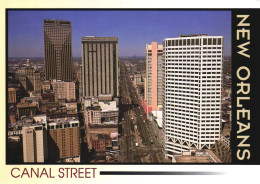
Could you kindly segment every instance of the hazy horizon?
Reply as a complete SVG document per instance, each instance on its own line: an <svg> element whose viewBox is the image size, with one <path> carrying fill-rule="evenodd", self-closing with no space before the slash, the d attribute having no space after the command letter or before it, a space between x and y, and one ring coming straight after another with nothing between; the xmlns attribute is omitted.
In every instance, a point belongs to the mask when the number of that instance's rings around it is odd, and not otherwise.
<svg viewBox="0 0 260 184"><path fill-rule="evenodd" d="M73 57L81 57L81 37L93 35L98 37L101 36L114 36L118 37L119 57L129 57L134 56L141 57L145 56L145 50L146 44L151 44L151 42L156 41L161 45L164 38L178 37L183 34L207 34L211 36L224 36L224 57L231 57L231 11L211 11L185 10L181 11L171 10L164 11L160 10L105 10L101 11L95 10L78 10L73 11L57 10L49 11L51 10L8 10L8 57L44 57L43 24L43 19L58 19L71 21L72 27L72 53Z"/></svg>

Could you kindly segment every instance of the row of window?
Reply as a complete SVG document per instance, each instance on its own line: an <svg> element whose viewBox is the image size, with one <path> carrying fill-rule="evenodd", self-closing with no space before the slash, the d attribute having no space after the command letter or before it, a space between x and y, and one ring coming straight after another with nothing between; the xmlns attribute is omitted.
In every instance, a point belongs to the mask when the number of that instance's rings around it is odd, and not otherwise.
<svg viewBox="0 0 260 184"><path fill-rule="evenodd" d="M185 46L202 45L222 45L222 39L220 38L198 38L192 39L186 38L188 39L181 39L171 40L167 40L167 42L164 42L164 46ZM168 45L165 45L166 44Z"/></svg>
<svg viewBox="0 0 260 184"><path fill-rule="evenodd" d="M166 47L164 50L164 52L171 51L179 51L177 50L184 51L199 51L199 52L207 50L205 51L211 51L222 50L222 46L206 46L200 47L196 46L188 47L183 46L185 47Z"/></svg>
<svg viewBox="0 0 260 184"><path fill-rule="evenodd" d="M187 48L180 49L179 48L175 49L167 49L166 52L168 54L172 53L173 54L193 54L208 53L213 54L222 53L222 49L221 48L217 49L210 49L202 50L198 49L200 50L188 49L189 48L185 49Z"/></svg>
<svg viewBox="0 0 260 184"><path fill-rule="evenodd" d="M199 104L197 103L192 103L188 102L185 100L186 101L181 101L171 100L167 99L166 101L166 105L165 107L167 111L167 108L175 106L173 107L190 107L190 109L198 110Z"/></svg>
<svg viewBox="0 0 260 184"><path fill-rule="evenodd" d="M168 60L166 64L166 65L166 69L170 68L168 67L167 66L170 66L198 66L200 68L202 66L221 66L221 63L223 63L219 60L214 59L212 60L206 59L208 60L195 60L195 61L191 59L183 59L185 60L180 59L178 60Z"/></svg>
<svg viewBox="0 0 260 184"><path fill-rule="evenodd" d="M200 81L198 80L194 80L186 78L186 80L184 77L180 77L177 75L175 76L170 76L168 77L167 75L166 80L167 78L166 82L167 80L166 84L169 85L173 84L176 85L176 84L179 85L174 87L177 89L187 89L187 88L180 85L187 85L187 87L194 86L198 86L196 87L200 86ZM177 78L171 78L173 77L179 77ZM195 77L193 78L197 78L199 77ZM196 89L198 89L197 87Z"/></svg>
<svg viewBox="0 0 260 184"><path fill-rule="evenodd" d="M206 52L201 53L197 52L192 53L188 52L167 52L165 56L165 57L170 56L186 56L184 57L195 56L210 57L217 57L222 56L222 52L220 51L212 51L212 53ZM214 52L214 56L213 54Z"/></svg>
<svg viewBox="0 0 260 184"><path fill-rule="evenodd" d="M183 59L184 60L189 58L193 59L200 58L198 59L197 60L197 61L201 61L200 57L201 59L201 56L199 55L193 55L195 56L191 55L186 55L188 56L182 55L172 55L170 54L165 56L166 61L165 62L177 60L178 59L179 60Z"/></svg>
<svg viewBox="0 0 260 184"><path fill-rule="evenodd" d="M72 124L65 124L61 125L63 124L59 125L53 125L49 126L48 124L47 128L50 129L55 129L68 128L77 127L80 125L78 123L74 123Z"/></svg>

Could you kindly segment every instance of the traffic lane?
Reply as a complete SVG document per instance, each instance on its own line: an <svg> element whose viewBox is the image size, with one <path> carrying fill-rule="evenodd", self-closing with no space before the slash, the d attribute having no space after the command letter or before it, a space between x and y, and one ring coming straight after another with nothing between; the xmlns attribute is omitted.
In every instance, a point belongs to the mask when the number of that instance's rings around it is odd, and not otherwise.
<svg viewBox="0 0 260 184"><path fill-rule="evenodd" d="M131 100L134 104L138 104L138 100L134 90L133 89L132 87L129 91L129 88L127 87L132 86L130 82L130 85L126 87L126 91L128 91L132 92L130 96L128 97L130 97L129 101ZM147 135L148 134L148 136L151 136L147 133L147 132L146 128L141 132L146 135L144 138L143 136L143 140L145 141L145 137L147 137ZM140 111L135 110L134 115L136 116L140 116ZM150 142L150 141L148 140L150 139L146 140L147 144L148 146ZM127 81L129 82L129 80L127 77ZM142 121L144 118L141 118ZM128 119L130 119L129 117ZM127 123L129 123L128 121Z"/></svg>

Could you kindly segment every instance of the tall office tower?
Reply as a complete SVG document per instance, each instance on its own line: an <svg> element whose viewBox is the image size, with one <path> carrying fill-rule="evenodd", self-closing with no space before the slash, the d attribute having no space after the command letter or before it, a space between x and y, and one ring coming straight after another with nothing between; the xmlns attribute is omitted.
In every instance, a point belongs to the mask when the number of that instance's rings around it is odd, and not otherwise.
<svg viewBox="0 0 260 184"><path fill-rule="evenodd" d="M82 49L83 57L82 55L83 71L82 75L83 89L83 97L90 97L97 96L101 94L110 94L114 97L117 97L119 95L118 82L118 37L82 37Z"/></svg>
<svg viewBox="0 0 260 184"><path fill-rule="evenodd" d="M147 108L146 112L149 114L151 110L152 111L157 111L161 109L162 107L162 54L163 46L158 44L158 43L153 41L151 45L146 44L146 75L145 96L145 100Z"/></svg>
<svg viewBox="0 0 260 184"><path fill-rule="evenodd" d="M70 21L54 20L49 20L45 19L43 27L44 31L44 39L45 61L45 79L48 80L57 79L55 80L69 81L73 81L72 58L72 42L71 23Z"/></svg>
<svg viewBox="0 0 260 184"><path fill-rule="evenodd" d="M37 162L38 163L42 163L48 159L47 142L47 134L46 129L42 124L40 125L33 125L25 126L22 128L23 142L23 158L25 163L33 163Z"/></svg>
<svg viewBox="0 0 260 184"><path fill-rule="evenodd" d="M201 34L199 35L182 35L177 38L166 38L163 42L163 50L164 54L163 59L163 128L165 135L164 144L165 156L172 157L173 154L179 153L193 149L210 149L214 143L220 139L221 115L221 99L222 77L223 43L223 36L209 36Z"/></svg>
<svg viewBox="0 0 260 184"><path fill-rule="evenodd" d="M73 117L73 118L70 117L68 118L53 119L49 120L47 128L49 133L49 151L58 154L55 159L62 159L79 157L80 153L80 145L79 140L80 142L79 133L79 120ZM54 158L53 159L54 154L51 157L52 162Z"/></svg>

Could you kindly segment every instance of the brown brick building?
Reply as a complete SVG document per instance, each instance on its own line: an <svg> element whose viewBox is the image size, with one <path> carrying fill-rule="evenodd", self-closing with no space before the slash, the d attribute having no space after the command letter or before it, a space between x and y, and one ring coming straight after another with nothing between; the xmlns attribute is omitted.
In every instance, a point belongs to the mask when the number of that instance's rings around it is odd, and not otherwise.
<svg viewBox="0 0 260 184"><path fill-rule="evenodd" d="M59 102L44 102L42 101L40 105L40 111L43 113L47 113L45 112L49 111L54 108L59 108L60 106Z"/></svg>
<svg viewBox="0 0 260 184"><path fill-rule="evenodd" d="M16 103L16 89L12 88L8 88L8 103Z"/></svg>
<svg viewBox="0 0 260 184"><path fill-rule="evenodd" d="M106 150L106 143L104 135L100 134L91 134L90 139L92 147L92 149L93 149L97 152L101 152Z"/></svg>
<svg viewBox="0 0 260 184"><path fill-rule="evenodd" d="M21 103L17 104L17 117L20 118L22 116L31 116L36 114L37 112L37 104L31 103Z"/></svg>
<svg viewBox="0 0 260 184"><path fill-rule="evenodd" d="M101 134L104 136L105 142L105 146L107 150L111 149L115 150L118 149L118 125L116 124L112 124L108 125L89 125L87 130L88 140L90 140L89 144L91 144L92 146L91 139L91 135L96 134L96 135Z"/></svg>
<svg viewBox="0 0 260 184"><path fill-rule="evenodd" d="M49 151L54 153L52 156L56 153L58 155L56 155L58 160L61 159L77 157L81 156L80 155L80 148L79 139L80 141L79 132L79 122L77 119L73 118L62 118L60 119L55 119L50 122L48 122L48 126L47 127L49 134Z"/></svg>
<svg viewBox="0 0 260 184"><path fill-rule="evenodd" d="M55 96L54 92L44 92L42 95L42 100L47 100L49 102L55 102Z"/></svg>

